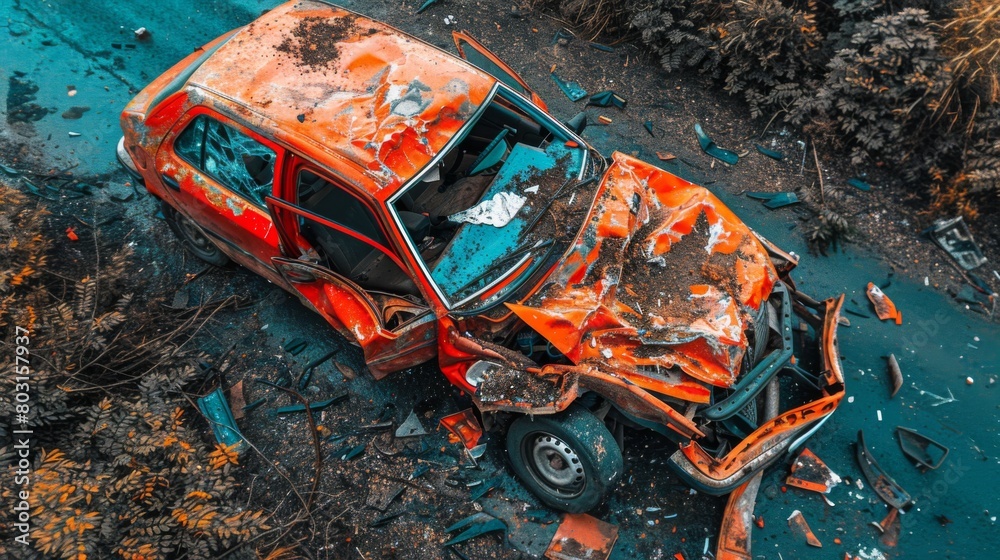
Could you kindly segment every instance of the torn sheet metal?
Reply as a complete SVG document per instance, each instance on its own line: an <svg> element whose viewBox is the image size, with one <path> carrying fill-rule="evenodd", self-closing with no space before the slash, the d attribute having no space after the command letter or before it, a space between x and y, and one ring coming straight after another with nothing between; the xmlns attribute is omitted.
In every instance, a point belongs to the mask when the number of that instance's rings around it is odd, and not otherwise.
<svg viewBox="0 0 1000 560"><path fill-rule="evenodd" d="M894 397L897 394L903 383L903 376L897 360L894 354L890 354L887 364L889 377L891 385L891 389L890 398Z"/></svg>
<svg viewBox="0 0 1000 560"><path fill-rule="evenodd" d="M509 192L499 192L489 199L483 201L476 205L461 212L449 216L449 220L460 223L485 224L500 228L505 226L514 218L525 203L528 198Z"/></svg>
<svg viewBox="0 0 1000 560"><path fill-rule="evenodd" d="M944 219L938 220L923 233L928 235L957 262L964 270L972 270L987 262L964 221L962 215L952 219Z"/></svg>
<svg viewBox="0 0 1000 560"><path fill-rule="evenodd" d="M415 412L412 409L405 421L399 426L395 432L395 437L399 438L416 437L426 435L427 433Z"/></svg>
<svg viewBox="0 0 1000 560"><path fill-rule="evenodd" d="M448 532L454 532L459 528L469 526L463 532L446 542L443 546L449 546L463 542L487 533L500 531L505 533L508 527L499 519L486 516L488 519L474 523L465 523L469 518L458 523L447 529Z"/></svg>
<svg viewBox="0 0 1000 560"><path fill-rule="evenodd" d="M461 442L465 445L466 449L472 449L476 447L483 433L480 423L472 409L467 409L460 412L446 416L441 419L440 424L457 438Z"/></svg>
<svg viewBox="0 0 1000 560"><path fill-rule="evenodd" d="M570 100L574 102L578 101L586 96L587 92L576 82L562 80L555 72L550 73L550 75L553 80L557 85Z"/></svg>
<svg viewBox="0 0 1000 560"><path fill-rule="evenodd" d="M881 533L880 540L881 544L889 548L893 548L897 546L901 530L901 523L899 517L899 510L891 507L889 512L881 522L873 523Z"/></svg>
<svg viewBox="0 0 1000 560"><path fill-rule="evenodd" d="M875 309L876 313L880 320L894 320L897 325L902 325L902 316L888 296L877 286L873 283L869 281L866 292Z"/></svg>
<svg viewBox="0 0 1000 560"><path fill-rule="evenodd" d="M564 514L557 530L545 553L545 557L554 560L608 560L618 536L618 527L586 514Z"/></svg>
<svg viewBox="0 0 1000 560"><path fill-rule="evenodd" d="M800 453L791 466L791 475L787 477L786 484L792 486L826 494L843 480L835 473L817 456L807 448Z"/></svg>
<svg viewBox="0 0 1000 560"><path fill-rule="evenodd" d="M804 537L808 545L815 547L822 548L822 544L813 532L802 514L799 510L794 510L788 519L789 528L791 528L801 536Z"/></svg>
<svg viewBox="0 0 1000 560"><path fill-rule="evenodd" d="M754 507L763 472L760 471L730 494L720 530L718 547L716 553L716 560L752 560L751 542Z"/></svg>
<svg viewBox="0 0 1000 560"><path fill-rule="evenodd" d="M871 454L865 443L863 431L859 430L856 445L856 458L863 473L870 486L886 503L895 508L905 511L912 503L912 497L904 490L880 467Z"/></svg>
<svg viewBox="0 0 1000 560"><path fill-rule="evenodd" d="M901 451L922 470L934 470L940 467L949 454L949 448L909 428L897 426L896 431Z"/></svg>

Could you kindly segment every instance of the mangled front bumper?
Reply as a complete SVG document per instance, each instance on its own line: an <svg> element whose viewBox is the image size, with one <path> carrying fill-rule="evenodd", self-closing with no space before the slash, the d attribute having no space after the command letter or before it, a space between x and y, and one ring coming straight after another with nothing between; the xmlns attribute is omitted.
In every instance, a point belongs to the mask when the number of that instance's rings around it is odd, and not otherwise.
<svg viewBox="0 0 1000 560"><path fill-rule="evenodd" d="M747 401L764 387L779 370L789 371L807 383L815 386L819 398L784 412L758 426L728 453L720 457L712 456L695 439L685 443L669 458L669 464L685 481L695 488L709 494L719 495L729 493L755 473L779 459L784 453L792 451L821 426L836 409L843 397L845 389L843 371L839 356L837 332L844 296L829 299L816 305L807 298L791 292L796 310L816 327L820 349L822 369L816 376L804 371L792 360L792 355L783 348L774 361L764 360L735 387L734 397L746 396L737 402L724 401L709 408L706 418L718 417ZM791 338L787 322L791 318L787 306L781 313L784 320L782 339L790 344ZM815 305L816 316L806 308L811 304Z"/></svg>

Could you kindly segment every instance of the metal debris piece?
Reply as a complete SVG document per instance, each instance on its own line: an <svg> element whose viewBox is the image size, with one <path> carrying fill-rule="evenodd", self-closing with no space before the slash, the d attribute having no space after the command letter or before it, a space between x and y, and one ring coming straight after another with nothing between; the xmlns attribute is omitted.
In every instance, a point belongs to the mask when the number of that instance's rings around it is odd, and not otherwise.
<svg viewBox="0 0 1000 560"><path fill-rule="evenodd" d="M701 147L706 153L719 160L731 165L735 165L738 161L739 157L735 152L718 147L712 139L707 136L699 122L695 126L695 132Z"/></svg>
<svg viewBox="0 0 1000 560"><path fill-rule="evenodd" d="M862 191L867 192L871 190L872 186L868 183L858 178L851 178L847 180L847 184Z"/></svg>
<svg viewBox="0 0 1000 560"><path fill-rule="evenodd" d="M572 38L575 36L573 34L564 28L560 28L554 35L552 41L551 39L550 45L555 45L561 39L565 39L567 40Z"/></svg>
<svg viewBox="0 0 1000 560"><path fill-rule="evenodd" d="M586 104L586 106L608 107L612 105L620 109L624 109L627 103L625 99L610 90L605 90L592 95Z"/></svg>
<svg viewBox="0 0 1000 560"><path fill-rule="evenodd" d="M880 288L870 281L867 286L867 294L875 309L876 313L880 320L887 320L891 319L895 321L897 325L902 325L902 315L896 308L894 304L884 293Z"/></svg>
<svg viewBox="0 0 1000 560"><path fill-rule="evenodd" d="M888 362L888 371L892 385L892 389L890 394L890 398L894 397L897 394L903 383L903 377L897 360L893 353L889 355Z"/></svg>
<svg viewBox="0 0 1000 560"><path fill-rule="evenodd" d="M410 475L409 474L408 480L413 480L418 478L430 471L430 467L427 465L418 465Z"/></svg>
<svg viewBox="0 0 1000 560"><path fill-rule="evenodd" d="M676 159L676 157L674 154L667 152L661 152L657 151L656 154L658 158L662 161L670 161Z"/></svg>
<svg viewBox="0 0 1000 560"><path fill-rule="evenodd" d="M842 481L840 477L835 473L817 456L806 447L795 460L791 467L791 475L787 477L786 484L792 486L825 494Z"/></svg>
<svg viewBox="0 0 1000 560"><path fill-rule="evenodd" d="M765 156L779 161L783 159L785 155L780 152L766 148L758 144L754 144L755 149L760 153Z"/></svg>
<svg viewBox="0 0 1000 560"><path fill-rule="evenodd" d="M899 510L895 508L890 508L890 511L882 521L877 523L871 523L878 529L881 534L880 541L885 547L893 548L897 545L901 529L901 525L898 514Z"/></svg>
<svg viewBox="0 0 1000 560"><path fill-rule="evenodd" d="M262 397L250 403L243 406L242 410L244 414L249 412L266 402L267 399Z"/></svg>
<svg viewBox="0 0 1000 560"><path fill-rule="evenodd" d="M294 338L286 342L283 346L284 350L294 356L299 354L305 350L308 347L309 343L305 338Z"/></svg>
<svg viewBox="0 0 1000 560"><path fill-rule="evenodd" d="M550 75L557 85L571 101L575 102L581 99L587 95L587 92L576 82L562 80L555 72L551 72Z"/></svg>
<svg viewBox="0 0 1000 560"><path fill-rule="evenodd" d="M384 513L395 500L406 490L406 486L399 484L385 486L378 491L372 490L369 495L365 505Z"/></svg>
<svg viewBox="0 0 1000 560"><path fill-rule="evenodd" d="M344 378L348 380L352 380L356 378L357 374L354 369L347 365L338 361L334 363L337 370L341 373Z"/></svg>
<svg viewBox="0 0 1000 560"><path fill-rule="evenodd" d="M387 524L391 521L409 512L407 509L403 509L396 512L386 514L376 519L371 523L369 525L370 528L375 528L383 526Z"/></svg>
<svg viewBox="0 0 1000 560"><path fill-rule="evenodd" d="M864 441L863 431L859 429L856 445L856 458L866 479L878 496L891 506L904 511L912 502L910 495L904 490L890 477L882 469L871 455Z"/></svg>
<svg viewBox="0 0 1000 560"><path fill-rule="evenodd" d="M987 261L976 244L972 235L964 221L962 215L949 220L944 219L938 220L929 228L922 232L928 235L957 262L964 270L972 270L982 265Z"/></svg>
<svg viewBox="0 0 1000 560"><path fill-rule="evenodd" d="M644 121L643 125L645 129L649 134L650 136L655 138L655 135L653 129L653 125L652 121ZM659 156L659 151L658 154Z"/></svg>
<svg viewBox="0 0 1000 560"><path fill-rule="evenodd" d="M246 446L246 442L236 425L232 412L221 387L200 398L196 401L200 410L208 420L217 441L231 448L239 454Z"/></svg>
<svg viewBox="0 0 1000 560"><path fill-rule="evenodd" d="M349 398L349 393L345 392L327 400L309 403L309 409L312 411L321 410L335 404L337 404ZM305 411L305 405L301 403L278 408L276 412L279 415Z"/></svg>
<svg viewBox="0 0 1000 560"><path fill-rule="evenodd" d="M481 513L465 519L448 528L446 531L450 533L467 526L470 527L457 536L446 542L443 546L449 546L460 543L490 532L501 531L506 532L507 526L500 520ZM484 519L479 516L485 516L486 520L476 523L475 519Z"/></svg>
<svg viewBox="0 0 1000 560"><path fill-rule="evenodd" d="M799 532L806 540L807 544L814 547L822 548L822 544L810 528L803 515L799 510L794 510L788 519L789 527Z"/></svg>
<svg viewBox="0 0 1000 560"><path fill-rule="evenodd" d="M309 383L314 371L317 367L331 358L340 352L339 348L329 352L309 363L300 375L298 385L299 390L303 390Z"/></svg>
<svg viewBox="0 0 1000 560"><path fill-rule="evenodd" d="M730 494L720 530L716 556L716 560L751 560L751 527L754 505L763 473L762 471L757 473L746 482L738 487Z"/></svg>
<svg viewBox="0 0 1000 560"><path fill-rule="evenodd" d="M495 477L481 482L471 494L469 499L472 501L476 501L484 496L497 487L502 480L502 477Z"/></svg>
<svg viewBox="0 0 1000 560"><path fill-rule="evenodd" d="M897 426L896 431L901 449L904 454L916 463L921 470L935 470L941 466L949 453L949 448L909 428Z"/></svg>
<svg viewBox="0 0 1000 560"><path fill-rule="evenodd" d="M592 48L606 52L613 52L615 51L614 47L594 42L589 42L588 45Z"/></svg>
<svg viewBox="0 0 1000 560"><path fill-rule="evenodd" d="M363 443L355 446L345 446L334 455L343 461L351 460L363 453L367 445Z"/></svg>
<svg viewBox="0 0 1000 560"><path fill-rule="evenodd" d="M6 165L2 164L0 164L0 170L1 170L5 173L13 177L19 175L19 172L15 169Z"/></svg>
<svg viewBox="0 0 1000 560"><path fill-rule="evenodd" d="M470 408L460 412L443 417L440 422L442 426L455 436L465 445L466 449L471 449L477 446L479 440L483 433L482 428L472 409Z"/></svg>
<svg viewBox="0 0 1000 560"><path fill-rule="evenodd" d="M608 117L603 115L599 115L598 118L598 122L605 125L608 125L613 123L612 119Z"/></svg>
<svg viewBox="0 0 1000 560"><path fill-rule="evenodd" d="M395 432L395 437L399 438L416 437L426 435L427 433L415 412L412 409L404 422L403 422Z"/></svg>
<svg viewBox="0 0 1000 560"><path fill-rule="evenodd" d="M552 560L606 560L610 555L618 536L618 527L586 514L573 514L567 513L562 516L562 520L546 551L544 556Z"/></svg>
<svg viewBox="0 0 1000 560"><path fill-rule="evenodd" d="M746 192L747 197L764 201L764 206L770 209L777 209L800 202L795 192L779 192L775 193L767 192Z"/></svg>

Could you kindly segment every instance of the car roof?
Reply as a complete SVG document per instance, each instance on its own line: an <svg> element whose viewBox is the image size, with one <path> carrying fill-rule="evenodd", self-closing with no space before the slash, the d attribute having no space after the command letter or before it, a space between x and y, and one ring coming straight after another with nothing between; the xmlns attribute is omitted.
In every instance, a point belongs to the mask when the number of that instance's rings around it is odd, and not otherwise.
<svg viewBox="0 0 1000 560"><path fill-rule="evenodd" d="M462 127L486 99L497 80L468 63L389 26L337 7L314 1L289 2L266 13L230 38L192 75L187 85L206 91L257 114L245 116L262 128L262 132L302 150L307 155L318 153L343 158L372 180L360 186L379 199L387 198L430 161Z"/></svg>

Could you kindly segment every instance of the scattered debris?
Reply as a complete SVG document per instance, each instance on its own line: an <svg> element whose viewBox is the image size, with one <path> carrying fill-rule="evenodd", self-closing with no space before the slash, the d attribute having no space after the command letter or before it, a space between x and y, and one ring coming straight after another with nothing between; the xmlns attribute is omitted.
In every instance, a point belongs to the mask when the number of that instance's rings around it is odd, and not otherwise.
<svg viewBox="0 0 1000 560"><path fill-rule="evenodd" d="M303 390L310 382L314 371L317 367L331 358L340 352L340 348L330 351L309 363L300 374L298 384L299 390Z"/></svg>
<svg viewBox="0 0 1000 560"><path fill-rule="evenodd" d="M902 325L902 315L896 308L894 304L884 293L880 288L870 281L867 286L867 294L875 309L876 313L880 320L886 320L893 319L897 325Z"/></svg>
<svg viewBox="0 0 1000 560"><path fill-rule="evenodd" d="M246 442L236 425L232 411L220 386L207 395L200 397L197 401L199 409L209 422L213 430L216 440L238 453L246 447Z"/></svg>
<svg viewBox="0 0 1000 560"><path fill-rule="evenodd" d="M878 496L892 507L905 511L908 506L912 504L912 497L904 490L882 469L871 455L864 441L863 431L859 429L856 445L856 457L863 474Z"/></svg>
<svg viewBox="0 0 1000 560"><path fill-rule="evenodd" d="M891 389L890 398L893 398L897 394L903 383L903 378L899 364L894 354L890 354L888 358L888 372L891 383Z"/></svg>
<svg viewBox="0 0 1000 560"><path fill-rule="evenodd" d="M90 106L72 106L61 114L61 117L68 120L76 120L81 118L85 112L90 110Z"/></svg>
<svg viewBox="0 0 1000 560"><path fill-rule="evenodd" d="M932 240L948 253L964 270L971 270L977 268L987 261L976 244L970 231L964 221L962 215L949 220L943 219L935 221L932 226L922 232L930 236Z"/></svg>
<svg viewBox="0 0 1000 560"><path fill-rule="evenodd" d="M443 546L449 546L463 542L484 534L497 531L501 531L506 532L507 527L502 521L484 513L478 513L474 515L464 519L446 529L446 532L451 533L463 528L469 527L457 536L446 542Z"/></svg>
<svg viewBox="0 0 1000 560"><path fill-rule="evenodd" d="M591 96L586 105L587 106L608 107L612 105L620 109L624 109L627 103L625 99L618 95L614 92L606 89L605 91L599 92Z"/></svg>
<svg viewBox="0 0 1000 560"><path fill-rule="evenodd" d="M465 445L466 449L472 449L477 446L479 440L483 433L482 428L472 409L470 408L460 412L446 416L441 419L440 424Z"/></svg>
<svg viewBox="0 0 1000 560"><path fill-rule="evenodd" d="M670 161L676 159L676 157L674 154L667 152L661 152L657 151L656 154L658 158L663 161Z"/></svg>
<svg viewBox="0 0 1000 560"><path fill-rule="evenodd" d="M305 350L308 347L309 343L306 339L298 337L286 342L283 346L285 351L294 356L299 354Z"/></svg>
<svg viewBox="0 0 1000 560"><path fill-rule="evenodd" d="M246 404L243 392L243 380L240 380L229 389L229 399L234 419L238 420L244 417L246 409Z"/></svg>
<svg viewBox="0 0 1000 560"><path fill-rule="evenodd" d="M395 432L395 437L399 438L416 437L426 435L427 433L415 412L412 409L404 422L403 422Z"/></svg>
<svg viewBox="0 0 1000 560"><path fill-rule="evenodd" d="M606 52L613 52L615 51L614 47L594 42L589 42L588 45L592 48Z"/></svg>
<svg viewBox="0 0 1000 560"><path fill-rule="evenodd" d="M613 123L612 119L603 115L599 115L598 118L598 122L605 125L608 125Z"/></svg>
<svg viewBox="0 0 1000 560"><path fill-rule="evenodd" d="M562 516L562 520L546 551L544 556L552 560L606 560L610 555L618 536L618 527L586 514L573 514L567 513Z"/></svg>
<svg viewBox="0 0 1000 560"><path fill-rule="evenodd" d="M574 38L574 34L564 28L560 28L554 35L552 41L551 39L550 45L554 45L563 40L564 43L570 39Z"/></svg>
<svg viewBox="0 0 1000 560"><path fill-rule="evenodd" d="M846 181L848 185L860 190L867 192L871 190L872 186L868 183L864 181L859 178L851 178Z"/></svg>
<svg viewBox="0 0 1000 560"><path fill-rule="evenodd" d="M941 466L949 453L949 448L909 428L897 426L896 431L902 453L916 463L921 470L935 470Z"/></svg>
<svg viewBox="0 0 1000 560"><path fill-rule="evenodd" d="M439 0L427 0L417 9L416 14L419 14L437 2Z"/></svg>
<svg viewBox="0 0 1000 560"><path fill-rule="evenodd" d="M69 133L68 131L68 136L72 138L81 136L82 134L78 132L70 131Z"/></svg>
<svg viewBox="0 0 1000 560"><path fill-rule="evenodd" d="M716 553L716 560L751 560L751 536L753 517L753 511L763 472L758 472L748 481L738 487L731 493L723 516ZM757 518L757 526L763 529L763 518Z"/></svg>
<svg viewBox="0 0 1000 560"><path fill-rule="evenodd" d="M655 138L655 135L653 129L653 122L648 120L643 123L643 126L650 136ZM656 153L659 155L659 152Z"/></svg>
<svg viewBox="0 0 1000 560"><path fill-rule="evenodd" d="M555 72L551 72L550 75L553 80L557 85L570 100L574 102L578 101L587 95L587 92L576 82L568 82L561 79Z"/></svg>
<svg viewBox="0 0 1000 560"><path fill-rule="evenodd" d="M786 478L787 485L826 494L843 480L835 473L817 456L807 448L800 453L791 466L791 475Z"/></svg>
<svg viewBox="0 0 1000 560"><path fill-rule="evenodd" d="M822 544L810 528L802 513L798 510L794 510L788 519L789 527L797 531L800 535L804 537L808 545L815 547L822 548Z"/></svg>
<svg viewBox="0 0 1000 560"><path fill-rule="evenodd" d="M344 401L349 398L349 392L344 392L344 393L323 401L309 403L309 410L312 411L321 410L330 406ZM304 404L299 403L297 404L281 407L276 410L276 414L280 415L298 412L304 412L306 408Z"/></svg>
<svg viewBox="0 0 1000 560"><path fill-rule="evenodd" d="M770 209L776 209L795 204L800 202L795 192L780 192L776 193L764 192L747 192L746 195L751 198L764 201L764 206Z"/></svg>
<svg viewBox="0 0 1000 560"><path fill-rule="evenodd" d="M146 27L139 27L133 31L135 38L140 41L145 40L150 38L152 34Z"/></svg>
<svg viewBox="0 0 1000 560"><path fill-rule="evenodd" d="M779 161L783 160L784 156L785 155L780 152L766 148L758 144L754 144L755 149L760 153L765 156Z"/></svg>
<svg viewBox="0 0 1000 560"><path fill-rule="evenodd" d="M366 506L370 507L384 513L395 500L406 490L406 486L399 484L391 484L372 489L366 501Z"/></svg>
<svg viewBox="0 0 1000 560"><path fill-rule="evenodd" d="M268 400L262 397L250 403L243 406L242 410L244 414L249 412L263 404Z"/></svg>
<svg viewBox="0 0 1000 560"><path fill-rule="evenodd" d="M733 165L738 162L739 157L735 152L718 147L712 139L707 136L699 122L695 126L695 132L701 147L706 153L728 164Z"/></svg>
<svg viewBox="0 0 1000 560"><path fill-rule="evenodd" d="M915 384L911 384L912 387L918 391L920 395L927 395L937 400L938 401L933 403L929 406L937 406L957 401L950 389L946 387L949 396L945 397L920 389Z"/></svg>
<svg viewBox="0 0 1000 560"><path fill-rule="evenodd" d="M79 239L78 235L75 232L75 228L71 226L67 228L65 232L67 237L70 241L78 241Z"/></svg>
<svg viewBox="0 0 1000 560"><path fill-rule="evenodd" d="M343 448L334 455L343 461L348 461L362 454L366 448L366 444L364 443L354 446L349 445Z"/></svg>
<svg viewBox="0 0 1000 560"><path fill-rule="evenodd" d="M476 501L483 497L498 486L503 479L500 477L495 477L481 482L472 493L470 496L470 501Z"/></svg>
<svg viewBox="0 0 1000 560"><path fill-rule="evenodd" d="M893 548L897 545L901 529L901 525L898 514L899 510L891 507L889 512L881 522L873 522L872 525L876 527L881 534L880 541L884 546Z"/></svg>

